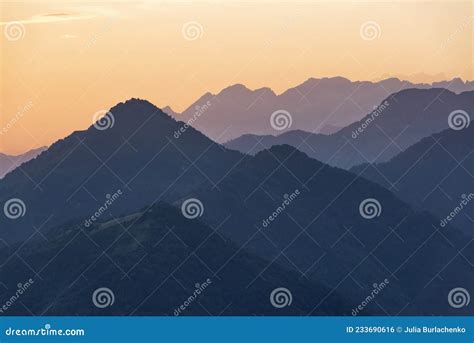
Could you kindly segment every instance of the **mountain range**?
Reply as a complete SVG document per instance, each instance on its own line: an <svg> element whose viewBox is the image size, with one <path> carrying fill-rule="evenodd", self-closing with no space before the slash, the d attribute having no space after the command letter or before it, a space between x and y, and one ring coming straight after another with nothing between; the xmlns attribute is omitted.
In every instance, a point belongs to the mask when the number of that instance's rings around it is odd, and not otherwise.
<svg viewBox="0 0 474 343"><path fill-rule="evenodd" d="M42 147L30 150L22 154L18 155L13 155L15 156L0 153L0 179L4 177L5 175L13 170L22 164L34 158L47 149L47 146Z"/></svg>
<svg viewBox="0 0 474 343"><path fill-rule="evenodd" d="M332 165L347 169L363 163L385 162L420 140L449 127L449 116L453 111L462 110L468 113L474 113L474 91L465 92L458 94L442 89L408 89L392 94L380 103L377 108L369 113L363 118L331 135L315 134L303 131L290 131L276 136L270 135L262 136L247 134L223 144L228 148L251 154L268 148L274 145L289 144L308 154L309 156Z"/></svg>
<svg viewBox="0 0 474 343"><path fill-rule="evenodd" d="M51 314L127 314L146 315L169 314L184 301L195 284L211 278L214 286L188 314L232 314L309 315L349 314L385 279L390 283L363 314L400 315L438 314L460 315L469 313L469 308L453 309L446 300L448 292L460 284L472 289L474 278L469 258L473 240L454 225L440 233L439 219L427 212L416 211L387 189L354 173L323 163L288 145L276 146L251 156L225 148L183 122L177 121L146 100L132 99L109 109L114 124L104 128L97 123L86 130L76 132L52 145L49 149L0 180L0 203L5 205L12 199L20 200L20 215L0 216L1 238L5 248L0 257L2 279L7 287L3 295L6 299L14 284L33 276L40 286L24 298L26 308L17 305L10 314L42 313ZM456 95L451 92L408 90L396 95L399 102L428 94L441 97L435 113L444 113L454 106L449 100L469 101L469 93ZM116 303L104 312L91 305L91 293L98 287L109 287L115 290ZM269 300L272 289L287 288L293 295L293 305L277 309ZM362 207L367 200L377 207L374 217ZM413 100L406 117L424 107ZM182 209L191 199L197 207L189 213Z"/></svg>
<svg viewBox="0 0 474 343"><path fill-rule="evenodd" d="M460 130L447 129L437 134L425 138L399 154L388 162L375 164L365 164L352 168L351 171L380 184L391 191L418 210L427 210L443 219L454 213L453 217L449 219L449 223L464 229L467 234L473 236L474 212L474 189L474 124ZM442 221L437 225L442 228L446 225L446 221Z"/></svg>
<svg viewBox="0 0 474 343"><path fill-rule="evenodd" d="M177 208L164 203L159 203L137 214L140 219L124 233L123 227L137 219L134 215L93 225L89 229L64 227L57 228L57 234L47 234L48 243L44 241L26 244L17 251L24 261L16 257L9 259L13 251L3 249L0 259L6 264L0 273L4 282L0 297L10 297L9 290L17 288L15 280L29 280L33 269L38 271L34 284L21 299L23 305L12 308L9 314L15 315L129 315L279 315L279 311L268 300L269 294L283 283L297 295L285 314L304 315L330 290L320 284L306 280L298 280L297 272L275 265L267 268L259 279L250 286L246 287L267 265L265 261L242 250L230 242L224 240L208 226L201 222L186 219ZM341 294L335 293L332 302L318 308L317 315L343 315L344 305L348 301ZM99 308L90 300L94 291L105 286L112 291L115 304L106 308ZM193 292L197 289L202 290L198 296ZM187 308L178 310L184 302ZM212 271L222 266L218 273Z"/></svg>
<svg viewBox="0 0 474 343"><path fill-rule="evenodd" d="M217 142L223 143L245 134L272 135L292 130L302 130L314 133L322 133L329 134L362 118L391 94L410 88L428 89L433 88L444 88L456 93L474 90L474 81L463 81L458 78L447 81L435 82L431 84L421 83L417 84L395 78L391 78L375 82L367 81L351 81L342 77L333 77L329 78L311 78L299 85L277 95L273 90L267 87L251 90L239 83L228 87L216 94L207 93L202 96L181 113L177 113L169 107L164 108L164 111L179 120L192 123L195 128ZM291 125L283 127L281 131L276 130L270 123L272 112L285 110L292 116Z"/></svg>

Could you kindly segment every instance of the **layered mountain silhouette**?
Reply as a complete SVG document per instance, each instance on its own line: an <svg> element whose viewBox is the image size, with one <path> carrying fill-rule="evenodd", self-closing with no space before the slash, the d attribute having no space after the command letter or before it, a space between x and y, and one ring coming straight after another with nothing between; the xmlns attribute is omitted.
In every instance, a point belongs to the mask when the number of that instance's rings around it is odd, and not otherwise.
<svg viewBox="0 0 474 343"><path fill-rule="evenodd" d="M314 134L303 131L294 131L286 132L277 136L266 136L246 135L226 143L226 147L246 153L252 154L278 144L289 144L319 160L338 167L349 168L362 163L384 162L388 160L423 138L448 128L448 119L451 112L462 109L468 113L474 113L474 91L456 94L444 89L407 89L391 95L381 102L377 108L362 119L342 129L331 135Z"/></svg>
<svg viewBox="0 0 474 343"><path fill-rule="evenodd" d="M138 209L155 201L175 199L180 196L185 196L191 187L217 182L224 174L240 157L240 153L227 151L190 127L177 139L172 135L183 127L183 123L177 122L152 104L146 101L133 99L110 109L115 124L106 130L99 130L94 125L85 131L76 131L66 138L55 143L35 160L23 164L21 172L17 170L7 175L0 184L0 197L2 203L11 198L20 198L26 205L26 215L13 221L4 217L0 219L5 228L2 239L22 239L36 233L34 228L54 226L70 219L88 216L107 200L106 195L121 191L129 191L127 197L121 197L114 205L114 211L106 214L110 216Z"/></svg>
<svg viewBox="0 0 474 343"><path fill-rule="evenodd" d="M280 315L281 311L273 306L269 300L271 292L282 285L290 289L294 297L285 314L305 315L331 290L307 279L299 280L297 272L273 265L266 269L267 263L262 259L244 252L231 242L223 240L216 232L201 222L184 218L180 210L164 203L159 203L134 215L102 223L95 224L88 228L72 227L59 227L43 241L24 245L17 251L24 261L15 256L10 258L18 247L2 251L1 260L5 266L0 273L4 282L0 297L9 298L17 286L16 280L27 280L32 278L32 272L26 265L39 272L33 278L34 283L21 299L22 303L11 308L7 314L16 315L152 315ZM319 307L315 314L324 315L344 315L344 306L349 302L336 291L331 302ZM95 290L103 287L109 288L114 293L114 303L108 308L97 308L91 300ZM124 227L135 221L125 233ZM178 308L186 302L184 311ZM246 287L257 276L257 281Z"/></svg>
<svg viewBox="0 0 474 343"><path fill-rule="evenodd" d="M428 213L417 212L386 189L357 175L314 160L291 146L278 146L251 156L228 150L194 129L175 120L147 101L133 99L111 108L108 128L92 126L85 131L75 132L0 181L0 204L5 205L10 199L20 199L24 205L22 215L15 219L0 215L1 238L5 247L2 260L2 274L7 279L8 290L29 274L39 279L40 289L28 302L36 312L51 314L105 314L91 307L90 293L97 287L116 288L116 308L111 306L109 314L168 314L199 280L206 280L212 272L224 282L202 300L212 314L221 313L230 302L235 304L229 314L349 314L386 278L390 283L363 314L464 314L469 310L449 307L447 293L460 284L472 289L474 282L471 263L472 241L454 226L440 233L438 226L439 220ZM295 307L288 306L276 312L269 304L269 292L275 287L283 287L292 291ZM201 218L191 222L180 217L179 211L161 202L180 208L188 199L198 199L204 205ZM375 199L379 206L376 216L369 220L360 207L368 199ZM194 251L211 233L213 238L209 247ZM194 314L203 314L204 309L196 307ZM173 288L166 291L161 288L165 284ZM57 289L66 289L63 297ZM193 264L183 263L188 257Z"/></svg>
<svg viewBox="0 0 474 343"><path fill-rule="evenodd" d="M38 156L42 152L48 148L46 146L38 148L33 149L19 155L9 155L0 153L0 178L3 178L6 174L10 172L22 164Z"/></svg>
<svg viewBox="0 0 474 343"><path fill-rule="evenodd" d="M449 217L449 223L464 229L468 234L473 235L474 211L474 196L474 124L460 131L450 129L426 138L417 143L387 162L373 165L364 164L353 168L352 171L380 184L390 190L402 199L418 209L425 209L442 219ZM444 227L448 221L444 220L437 225ZM451 219L451 213L455 214Z"/></svg>
<svg viewBox="0 0 474 343"><path fill-rule="evenodd" d="M179 120L186 122L191 121L194 127L215 141L223 143L245 134L272 135L280 133L270 125L271 114L278 110L284 110L290 113L292 117L292 125L285 130L301 130L324 134L333 133L334 129L328 131L328 127L345 127L362 118L391 94L404 89L413 88L427 89L432 87L445 88L457 93L474 90L474 82L464 82L460 79L429 84L417 84L392 78L376 82L364 81L351 81L343 77L311 78L301 84L278 95L268 87L252 90L240 84L233 85L224 89L217 94L206 93L180 114L168 108L164 111Z"/></svg>

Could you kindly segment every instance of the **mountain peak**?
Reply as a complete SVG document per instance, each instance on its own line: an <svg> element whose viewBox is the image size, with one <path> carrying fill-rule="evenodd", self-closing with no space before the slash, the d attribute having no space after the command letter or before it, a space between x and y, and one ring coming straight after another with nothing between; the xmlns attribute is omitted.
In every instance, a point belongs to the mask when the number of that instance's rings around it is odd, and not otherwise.
<svg viewBox="0 0 474 343"><path fill-rule="evenodd" d="M232 85L225 88L220 91L218 95L229 94L229 93L233 94L234 93L251 92L251 90L244 85L239 83Z"/></svg>
<svg viewBox="0 0 474 343"><path fill-rule="evenodd" d="M110 109L111 113L114 110L121 110L124 108L128 108L132 106L134 107L138 106L158 108L156 106L147 100L138 98L131 98L127 100L119 103Z"/></svg>
<svg viewBox="0 0 474 343"><path fill-rule="evenodd" d="M291 157L292 159L296 158L300 158L309 159L309 158L305 153L290 145L286 144L279 145L274 145L267 149L257 153L255 156L257 158L267 157L268 155L272 155L280 160L284 160Z"/></svg>
<svg viewBox="0 0 474 343"><path fill-rule="evenodd" d="M105 129L119 129L119 131L128 131L137 129L145 123L149 122L152 117L158 118L158 117L175 121L171 116L147 100L136 98L131 98L131 99L118 103L106 112L104 111L103 115L98 117L96 122L89 129L98 129L102 131Z"/></svg>

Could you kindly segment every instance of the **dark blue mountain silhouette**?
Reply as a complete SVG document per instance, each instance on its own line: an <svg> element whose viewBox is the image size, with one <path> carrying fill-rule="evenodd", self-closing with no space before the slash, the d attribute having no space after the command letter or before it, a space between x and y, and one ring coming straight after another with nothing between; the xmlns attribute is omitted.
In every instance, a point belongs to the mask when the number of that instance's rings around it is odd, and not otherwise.
<svg viewBox="0 0 474 343"><path fill-rule="evenodd" d="M11 198L20 198L26 205L26 215L15 220L10 220L0 215L1 238L8 242L28 238L32 235L38 235L34 228L44 228L55 226L71 219L89 217L106 199L106 194L112 194L120 189L128 194L114 202L114 210L105 214L105 218L138 209L155 201L176 199L188 193L189 189L204 184L211 185L222 177L225 173L241 157L240 153L227 151L191 127L177 139L173 136L184 124L176 121L147 101L133 99L109 109L114 119L113 127L103 130L99 130L93 126L84 131L78 131L57 142L33 161L25 163L20 170L15 170L0 181L0 203L4 203Z"/></svg>
<svg viewBox="0 0 474 343"><path fill-rule="evenodd" d="M426 138L417 143L387 162L373 165L364 164L353 168L352 171L378 183L390 190L417 209L426 209L442 220L452 213L456 213L448 222L463 229L472 236L474 233L472 229L474 220L474 197L474 124L468 127L459 131L448 129L440 133ZM446 221L440 222L438 226L446 226Z"/></svg>
<svg viewBox="0 0 474 343"><path fill-rule="evenodd" d="M0 252L2 263L8 262L0 273L4 283L0 297L9 299L18 282L32 278L34 283L21 298L21 304L16 304L4 314L11 315L158 315L306 315L330 289L305 279L298 279L297 272L275 265L264 270L267 264L264 260L246 253L201 222L184 218L178 209L160 202L138 214L141 218L125 233L123 228L138 217L136 216L95 224L88 228L75 228L65 231L66 227L58 228L56 234L48 235L49 242L42 241L21 246L17 253L23 256L23 262L18 257L8 258L17 248ZM345 315L344 308L349 301L336 291L330 302L318 308L315 314L324 315ZM291 305L281 310L271 305L270 295L273 290L282 286L290 290L293 297ZM97 308L92 301L93 292L100 287L107 287L113 292L115 300L112 306L105 308ZM33 276L25 262L32 268L39 271L41 278ZM207 287L198 294L193 292L205 283ZM176 312L186 300L186 309ZM259 279L247 287L254 278ZM195 296L190 302L189 296Z"/></svg>
<svg viewBox="0 0 474 343"><path fill-rule="evenodd" d="M90 302L90 291L112 279L118 290L117 299L124 299L115 315L133 311L135 290L140 297L150 292L178 262L192 254L192 248L178 253L175 239L195 248L212 229L228 244L215 242L195 258L206 261L207 269L197 264L189 268L197 273L185 283L207 278L211 271L218 275L227 269L223 256L236 264L229 274L242 284L233 291L228 280L216 291L221 295L210 298L208 306L217 312L225 302L237 299L233 314L249 313L245 306L259 314L306 314L343 313L348 314L372 292L373 286L387 279L391 284L363 314L466 314L469 308L455 309L449 306L446 294L455 287L473 288L474 279L468 253L472 247L465 235L454 227L442 233L437 228L438 219L427 213L416 212L385 188L349 172L324 164L289 146L279 146L252 156L230 151L213 142L197 131L174 120L148 102L134 99L110 109L115 121L113 127L103 131L93 128L72 134L0 182L1 204L12 198L22 199L27 207L24 216L14 220L1 216L2 238L7 245L2 260L2 275L9 286L21 282L19 278L29 274L38 278L42 290L30 300L39 303L34 309L41 312L57 297L49 314L95 313ZM290 308L275 313L268 303L268 291L273 287L301 287L302 299L315 298L304 305L298 300L298 310ZM163 201L179 207L189 198L198 198L204 207L202 228L178 218L175 209L154 204ZM167 295L172 300L155 299L137 314L161 314L154 304L169 311L170 305L186 293L173 287ZM371 197L380 202L379 216L369 220L361 216L360 204ZM78 277L82 285L62 298L59 291L72 283ZM140 271L134 282L127 283L127 272L136 264ZM119 269L126 284L120 283L112 273ZM100 210L106 199L114 202L105 211ZM233 259L244 251L247 257L243 261ZM167 228L179 227L176 238ZM102 250L105 263L95 261ZM147 252L156 259L146 260L142 252ZM166 241L150 248L161 237ZM103 249L107 243L113 243L109 251ZM166 235L175 238L167 243ZM258 306L248 304L256 300ZM91 215L98 219L90 222Z"/></svg>

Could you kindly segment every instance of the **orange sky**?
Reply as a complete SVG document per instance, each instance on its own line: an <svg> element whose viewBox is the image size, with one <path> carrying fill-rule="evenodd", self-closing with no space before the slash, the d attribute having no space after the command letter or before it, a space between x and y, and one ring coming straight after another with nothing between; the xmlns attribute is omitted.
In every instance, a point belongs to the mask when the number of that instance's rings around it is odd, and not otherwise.
<svg viewBox="0 0 474 343"><path fill-rule="evenodd" d="M183 110L207 90L215 93L231 84L242 83L253 89L269 85L277 94L311 77L344 76L354 80L372 80L387 76L402 76L416 81L457 77L473 80L473 63L472 48L474 23L473 1L404 1L393 2L249 1L113 1L13 1L0 4L1 35L0 152L15 154L43 145L48 145L76 130L90 126L94 113L132 97L145 98L159 106L169 105L177 111ZM14 20L20 24L9 25Z"/></svg>

